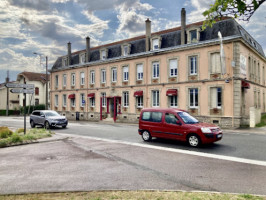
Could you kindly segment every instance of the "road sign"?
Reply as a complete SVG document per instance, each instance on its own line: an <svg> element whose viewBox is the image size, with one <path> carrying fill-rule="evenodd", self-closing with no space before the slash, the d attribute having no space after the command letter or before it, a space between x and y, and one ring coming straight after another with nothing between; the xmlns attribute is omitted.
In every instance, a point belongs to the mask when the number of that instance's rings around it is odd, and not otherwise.
<svg viewBox="0 0 266 200"><path fill-rule="evenodd" d="M34 84L23 84L11 83L7 83L4 85L8 88L34 88Z"/></svg>
<svg viewBox="0 0 266 200"><path fill-rule="evenodd" d="M32 89L11 89L10 92L13 93L20 93L33 94L34 92L34 90Z"/></svg>

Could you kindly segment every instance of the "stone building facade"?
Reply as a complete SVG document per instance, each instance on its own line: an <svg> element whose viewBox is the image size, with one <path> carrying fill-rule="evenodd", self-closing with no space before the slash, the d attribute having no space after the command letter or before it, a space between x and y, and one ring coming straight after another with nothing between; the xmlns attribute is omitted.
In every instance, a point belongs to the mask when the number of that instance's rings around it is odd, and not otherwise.
<svg viewBox="0 0 266 200"><path fill-rule="evenodd" d="M68 42L68 54L58 58L51 70L51 89L50 93L51 109L56 110L71 119L78 117L82 120L95 121L106 120L137 123L141 109L149 107L173 107L186 110L201 121L215 123L222 127L238 127L242 125L249 125L251 110L259 113L266 112L266 59L262 48L247 31L232 18L225 18L202 31L202 22L190 24L185 23L185 9L181 10L181 27L151 33L151 21L147 18L145 35L92 48L90 46L90 38L86 37L86 49L76 52L71 52L71 44ZM221 48L221 41L218 36L219 31L222 36L223 52Z"/></svg>

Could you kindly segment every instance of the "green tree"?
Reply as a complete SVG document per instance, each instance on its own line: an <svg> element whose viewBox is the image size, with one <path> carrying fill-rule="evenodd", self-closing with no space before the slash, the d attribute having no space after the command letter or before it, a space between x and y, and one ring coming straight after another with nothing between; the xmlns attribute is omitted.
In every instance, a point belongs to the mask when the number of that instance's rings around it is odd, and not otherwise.
<svg viewBox="0 0 266 200"><path fill-rule="evenodd" d="M203 12L203 14L206 18L205 22L204 20L203 28L206 28L207 26L211 26L218 20L225 16L230 17L237 18L244 21L249 21L250 18L254 13L266 0L215 0L214 4L211 4L209 9Z"/></svg>

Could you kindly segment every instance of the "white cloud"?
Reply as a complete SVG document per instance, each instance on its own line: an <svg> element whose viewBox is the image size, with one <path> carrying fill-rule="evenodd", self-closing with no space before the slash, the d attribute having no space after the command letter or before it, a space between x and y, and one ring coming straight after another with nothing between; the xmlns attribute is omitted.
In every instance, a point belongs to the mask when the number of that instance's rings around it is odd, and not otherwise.
<svg viewBox="0 0 266 200"><path fill-rule="evenodd" d="M118 13L117 17L119 21L119 26L116 32L116 34L120 37L125 38L132 37L146 33L145 32L145 20L149 17L144 14L144 13L154 8L149 4L145 3L143 4L138 1L137 1L130 6L132 7L128 7L128 4L125 3L120 5L117 9L116 9Z"/></svg>

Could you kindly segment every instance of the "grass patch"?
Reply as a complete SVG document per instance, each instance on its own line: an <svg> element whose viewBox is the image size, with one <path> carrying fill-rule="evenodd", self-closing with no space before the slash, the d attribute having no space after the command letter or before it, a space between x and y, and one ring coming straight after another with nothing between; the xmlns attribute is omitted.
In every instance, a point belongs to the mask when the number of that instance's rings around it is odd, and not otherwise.
<svg viewBox="0 0 266 200"><path fill-rule="evenodd" d="M4 147L9 146L20 144L29 143L35 140L47 137L51 137L53 133L49 130L44 129L40 129L34 128L36 129L31 129L27 130L25 136L24 133L24 129L22 128L19 129L14 132L13 132L6 127L0 127L0 147Z"/></svg>
<svg viewBox="0 0 266 200"><path fill-rule="evenodd" d="M104 191L100 192L95 191L91 192L79 192L57 193L34 194L16 195L0 195L0 200L4 199L7 200L11 200L15 199L22 200L31 200L29 199L40 200L47 199L51 200L55 199L60 200L106 200L112 199L123 200L136 200L134 199L143 200L168 200L172 199L185 200L240 200L266 200L266 197L249 195L248 194L242 195L227 194L213 193L208 193L186 192L176 192L146 191Z"/></svg>
<svg viewBox="0 0 266 200"><path fill-rule="evenodd" d="M266 126L266 114L262 114L261 118L261 122L257 124L256 123L256 127L261 127Z"/></svg>

